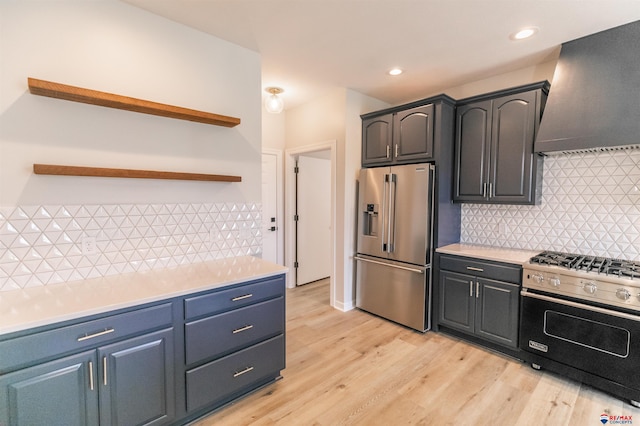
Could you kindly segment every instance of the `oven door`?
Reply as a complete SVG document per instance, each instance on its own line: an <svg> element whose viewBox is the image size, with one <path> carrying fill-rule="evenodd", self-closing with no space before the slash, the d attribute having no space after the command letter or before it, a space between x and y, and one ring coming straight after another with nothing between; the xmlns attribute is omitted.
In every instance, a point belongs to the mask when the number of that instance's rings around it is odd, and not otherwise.
<svg viewBox="0 0 640 426"><path fill-rule="evenodd" d="M629 388L640 389L640 343L640 316L594 306L542 294L523 291L521 316L520 349L609 380Z"/></svg>

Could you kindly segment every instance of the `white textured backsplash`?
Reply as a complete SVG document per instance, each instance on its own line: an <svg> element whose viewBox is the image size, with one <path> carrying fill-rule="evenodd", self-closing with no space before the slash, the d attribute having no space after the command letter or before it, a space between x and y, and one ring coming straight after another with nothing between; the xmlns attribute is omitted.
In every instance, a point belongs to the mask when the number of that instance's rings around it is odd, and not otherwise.
<svg viewBox="0 0 640 426"><path fill-rule="evenodd" d="M165 267L242 255L260 255L262 248L260 204L226 203L189 203L183 204L60 205L0 207L0 291L4 291L76 280ZM83 253L83 241L87 237L95 237L96 249L94 254Z"/></svg>
<svg viewBox="0 0 640 426"><path fill-rule="evenodd" d="M608 152L570 154L549 156L544 159L543 186L541 204L533 206L462 204L461 242L508 248L551 250L640 261L640 149Z"/></svg>

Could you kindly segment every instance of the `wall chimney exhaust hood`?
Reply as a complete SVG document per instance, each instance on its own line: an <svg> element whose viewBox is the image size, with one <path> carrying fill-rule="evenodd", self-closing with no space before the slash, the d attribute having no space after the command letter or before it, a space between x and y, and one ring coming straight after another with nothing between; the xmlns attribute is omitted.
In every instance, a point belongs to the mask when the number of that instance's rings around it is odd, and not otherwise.
<svg viewBox="0 0 640 426"><path fill-rule="evenodd" d="M574 40L563 44L556 68L534 148L535 152L550 153L560 153L574 151L595 151L622 148L640 148L640 50L640 20L632 23Z"/></svg>

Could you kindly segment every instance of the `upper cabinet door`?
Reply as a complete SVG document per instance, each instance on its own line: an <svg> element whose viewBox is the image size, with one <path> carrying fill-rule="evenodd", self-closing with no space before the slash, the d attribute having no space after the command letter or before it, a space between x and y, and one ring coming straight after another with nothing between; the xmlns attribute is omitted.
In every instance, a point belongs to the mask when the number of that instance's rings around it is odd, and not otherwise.
<svg viewBox="0 0 640 426"><path fill-rule="evenodd" d="M491 148L491 136L492 104L491 100L488 100L462 106L457 109L457 121L455 155L454 192L453 197L454 201L462 201L479 202L488 200L488 189L489 167Z"/></svg>
<svg viewBox="0 0 640 426"><path fill-rule="evenodd" d="M491 190L490 199L495 202L516 203L529 203L533 201L533 194L531 182L535 154L533 152L536 112L536 104L539 91L531 91L496 99L493 103L493 116L491 162L490 174Z"/></svg>
<svg viewBox="0 0 640 426"><path fill-rule="evenodd" d="M374 165L384 163L388 163L392 161L391 152L393 122L392 124L393 114L387 114L381 116L363 120L362 125L363 140L362 153L362 165Z"/></svg>
<svg viewBox="0 0 640 426"><path fill-rule="evenodd" d="M548 82L540 82L462 100L457 108L457 125L456 130L454 190L453 201L463 202L507 204L536 204L536 193L541 188L542 159L532 151L548 89Z"/></svg>
<svg viewBox="0 0 640 426"><path fill-rule="evenodd" d="M399 163L408 162L412 162L433 159L434 117L434 104L429 104L396 113L394 120L393 153L394 160Z"/></svg>

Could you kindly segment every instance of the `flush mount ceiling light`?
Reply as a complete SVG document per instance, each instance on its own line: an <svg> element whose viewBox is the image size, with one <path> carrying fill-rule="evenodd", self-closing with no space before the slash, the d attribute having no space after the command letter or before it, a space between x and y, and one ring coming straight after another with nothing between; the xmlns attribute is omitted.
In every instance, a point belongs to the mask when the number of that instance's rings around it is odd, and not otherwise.
<svg viewBox="0 0 640 426"><path fill-rule="evenodd" d="M510 35L511 40L520 40L528 38L534 35L540 30L536 27L528 27L522 29L517 32Z"/></svg>
<svg viewBox="0 0 640 426"><path fill-rule="evenodd" d="M271 94L265 98L265 108L268 112L273 113L278 113L282 112L284 105L282 98L277 95L284 92L283 88L275 87L268 87L264 90Z"/></svg>
<svg viewBox="0 0 640 426"><path fill-rule="evenodd" d="M395 76L402 74L403 70L399 68L394 68L388 71L389 76L390 75Z"/></svg>

